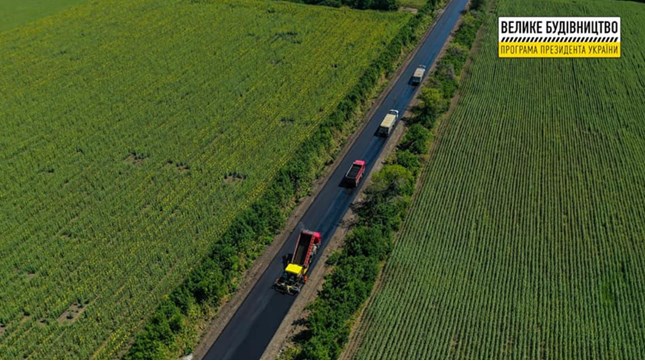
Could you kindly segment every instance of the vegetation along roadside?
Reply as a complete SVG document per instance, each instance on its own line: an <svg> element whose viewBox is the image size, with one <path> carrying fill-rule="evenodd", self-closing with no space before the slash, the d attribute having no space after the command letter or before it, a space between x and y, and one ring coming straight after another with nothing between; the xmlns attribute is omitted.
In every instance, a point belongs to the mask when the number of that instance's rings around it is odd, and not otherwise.
<svg viewBox="0 0 645 361"><path fill-rule="evenodd" d="M448 109L451 100L457 91L460 77L479 28L485 16L482 1L473 1L458 30L421 91L420 104L414 109L415 114L408 122L409 126L393 157L380 171L373 175L372 182L365 190L365 201L357 208L358 220L356 225L347 236L342 250L327 261L333 268L316 300L308 307L310 312L306 320L306 331L296 336L295 349L287 351L284 355L298 359L336 359L347 342L355 315L370 294L382 265L391 251L394 234L399 228L409 206L417 178L428 152L436 120Z"/></svg>

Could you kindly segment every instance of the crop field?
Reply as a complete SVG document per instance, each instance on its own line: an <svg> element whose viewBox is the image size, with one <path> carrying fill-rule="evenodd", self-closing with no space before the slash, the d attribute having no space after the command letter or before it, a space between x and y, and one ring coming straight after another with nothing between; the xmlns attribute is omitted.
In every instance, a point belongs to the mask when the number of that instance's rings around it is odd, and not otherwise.
<svg viewBox="0 0 645 361"><path fill-rule="evenodd" d="M497 0L497 13L487 19L488 29L468 79L462 85L462 96L453 114L442 123L409 213L387 263L377 292L367 305L353 339L356 351L351 356L361 359L545 359L642 359L645 355L645 100L645 26L645 5L627 1L523 1ZM497 59L497 16L622 16L622 59Z"/></svg>
<svg viewBox="0 0 645 361"><path fill-rule="evenodd" d="M4 31L37 19L46 16L53 14L64 9L80 3L86 0L0 0L0 31Z"/></svg>
<svg viewBox="0 0 645 361"><path fill-rule="evenodd" d="M0 34L0 170L0 358L114 358L120 354L167 293L178 285L242 210L258 197L280 167L295 156L295 150L357 82L361 74L409 18L407 14L323 8L290 3L252 0L187 1L179 0L90 1L31 24Z"/></svg>

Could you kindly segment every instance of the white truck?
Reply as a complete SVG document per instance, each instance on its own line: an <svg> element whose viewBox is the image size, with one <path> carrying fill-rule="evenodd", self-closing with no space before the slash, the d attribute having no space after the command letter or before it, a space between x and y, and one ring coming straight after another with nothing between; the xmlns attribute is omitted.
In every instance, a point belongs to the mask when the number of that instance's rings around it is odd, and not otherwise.
<svg viewBox="0 0 645 361"><path fill-rule="evenodd" d="M416 69L414 73L411 81L412 85L419 85L423 79L426 70L426 66L422 65L419 65Z"/></svg>
<svg viewBox="0 0 645 361"><path fill-rule="evenodd" d="M394 128L399 117L399 111L394 109L390 109L378 128L377 133L379 136L388 137L391 133Z"/></svg>

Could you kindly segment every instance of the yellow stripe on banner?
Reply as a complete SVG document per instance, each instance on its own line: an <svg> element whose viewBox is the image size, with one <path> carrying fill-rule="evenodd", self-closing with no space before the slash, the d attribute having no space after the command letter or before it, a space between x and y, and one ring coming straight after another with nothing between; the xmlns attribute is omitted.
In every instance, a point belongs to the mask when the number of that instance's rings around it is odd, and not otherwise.
<svg viewBox="0 0 645 361"><path fill-rule="evenodd" d="M621 54L621 42L498 42L498 56L501 58L620 58Z"/></svg>

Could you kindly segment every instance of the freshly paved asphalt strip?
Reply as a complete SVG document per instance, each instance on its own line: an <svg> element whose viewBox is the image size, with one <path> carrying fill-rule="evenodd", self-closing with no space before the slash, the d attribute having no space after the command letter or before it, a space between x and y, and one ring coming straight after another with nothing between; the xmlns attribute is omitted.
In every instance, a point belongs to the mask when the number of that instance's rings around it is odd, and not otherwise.
<svg viewBox="0 0 645 361"><path fill-rule="evenodd" d="M469 0L452 0L445 9L431 32L385 98L345 156L299 222L300 226L292 232L277 255L272 261L217 339L206 354L204 359L259 359L295 300L294 296L284 295L272 289L273 282L283 271L282 256L293 252L296 240L302 228L320 232L322 236L321 252L356 196L354 189L340 187L342 179L354 160L361 159L367 162L366 172L370 172L384 147L386 139L375 135L381 121L390 109L398 109L402 117L417 88L409 84L417 65L423 64L430 69ZM311 267L316 265L317 257Z"/></svg>

